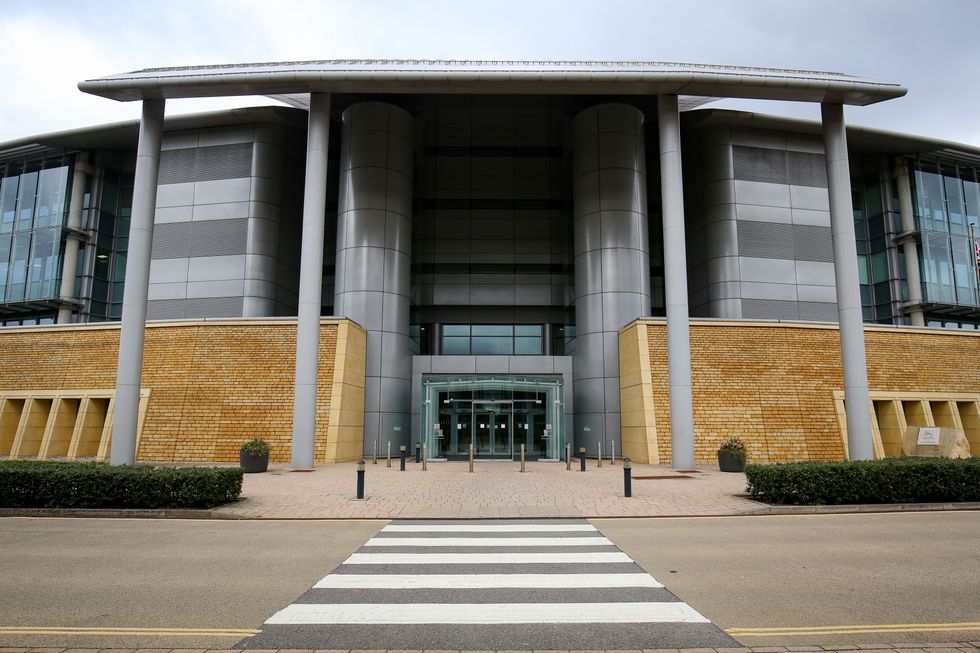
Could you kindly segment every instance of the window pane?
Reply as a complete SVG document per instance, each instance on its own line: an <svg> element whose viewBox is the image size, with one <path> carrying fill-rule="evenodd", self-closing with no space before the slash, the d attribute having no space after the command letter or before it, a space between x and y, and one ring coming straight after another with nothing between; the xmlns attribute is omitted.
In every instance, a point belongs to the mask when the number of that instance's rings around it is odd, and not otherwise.
<svg viewBox="0 0 980 653"><path fill-rule="evenodd" d="M442 332L444 336L467 336L470 334L469 325L443 325Z"/></svg>
<svg viewBox="0 0 980 653"><path fill-rule="evenodd" d="M469 337L457 337L451 336L449 337L444 337L443 342L442 353L448 355L464 355L469 354Z"/></svg>
<svg viewBox="0 0 980 653"><path fill-rule="evenodd" d="M515 354L520 355L542 355L542 341L540 337L517 337L515 340Z"/></svg>
<svg viewBox="0 0 980 653"><path fill-rule="evenodd" d="M946 198L946 206L949 219L950 231L953 233L962 234L966 234L966 228L963 211L963 202L961 181L956 175L956 168L943 168L944 175L943 179Z"/></svg>
<svg viewBox="0 0 980 653"><path fill-rule="evenodd" d="M516 336L535 336L540 337L542 334L542 325L517 325L514 327Z"/></svg>
<svg viewBox="0 0 980 653"><path fill-rule="evenodd" d="M65 201L68 167L63 166L56 168L46 169L40 172L35 224L36 227L51 226L60 226L64 223Z"/></svg>
<svg viewBox="0 0 980 653"><path fill-rule="evenodd" d="M509 336L513 335L513 325L472 325L472 335L477 336Z"/></svg>
<svg viewBox="0 0 980 653"><path fill-rule="evenodd" d="M21 176L20 184L18 194L18 199L17 220L14 229L23 231L31 228L33 223L35 198L38 176L38 172L32 172Z"/></svg>
<svg viewBox="0 0 980 653"><path fill-rule="evenodd" d="M513 341L512 337L473 336L472 341L472 353L475 355L509 355L513 354Z"/></svg>
<svg viewBox="0 0 980 653"><path fill-rule="evenodd" d="M16 200L18 188L19 176L4 178L0 184L0 233L8 232L12 231L16 213Z"/></svg>

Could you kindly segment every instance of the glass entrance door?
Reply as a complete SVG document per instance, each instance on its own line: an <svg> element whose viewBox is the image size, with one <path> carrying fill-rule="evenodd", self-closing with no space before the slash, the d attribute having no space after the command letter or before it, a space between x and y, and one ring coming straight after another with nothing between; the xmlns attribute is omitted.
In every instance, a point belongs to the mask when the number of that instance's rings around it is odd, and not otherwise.
<svg viewBox="0 0 980 653"><path fill-rule="evenodd" d="M513 406L511 402L493 400L473 401L474 449L475 456L482 458L503 459L513 459Z"/></svg>
<svg viewBox="0 0 980 653"><path fill-rule="evenodd" d="M528 458L558 460L564 444L562 429L564 423L562 386L560 377L431 376L423 378L419 431L427 445L429 458L453 460L466 460L472 443L475 457L484 459L515 460L523 443Z"/></svg>

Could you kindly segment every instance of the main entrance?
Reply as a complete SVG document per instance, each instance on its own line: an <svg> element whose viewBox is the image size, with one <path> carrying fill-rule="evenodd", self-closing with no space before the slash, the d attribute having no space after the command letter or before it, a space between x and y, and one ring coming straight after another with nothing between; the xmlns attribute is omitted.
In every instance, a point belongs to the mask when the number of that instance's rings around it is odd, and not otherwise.
<svg viewBox="0 0 980 653"><path fill-rule="evenodd" d="M420 431L426 443L429 459L466 460L472 445L475 458L494 460L513 460L519 456L522 443L528 459L558 459L563 445L562 415L563 399L561 378L500 376L434 377L423 378Z"/></svg>

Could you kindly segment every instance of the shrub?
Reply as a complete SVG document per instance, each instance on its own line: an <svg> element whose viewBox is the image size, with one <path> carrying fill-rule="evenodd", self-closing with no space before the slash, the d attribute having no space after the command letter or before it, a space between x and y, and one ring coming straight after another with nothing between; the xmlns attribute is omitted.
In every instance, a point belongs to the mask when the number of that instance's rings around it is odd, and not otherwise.
<svg viewBox="0 0 980 653"><path fill-rule="evenodd" d="M264 439L258 438L254 438L243 443L240 448L240 452L255 456L262 456L269 455L270 451L270 446Z"/></svg>
<svg viewBox="0 0 980 653"><path fill-rule="evenodd" d="M132 466L110 466L104 463L83 462L3 461L0 465L0 507L89 508L208 508L237 499L241 491L243 475L240 468L155 467L142 465Z"/></svg>
<svg viewBox="0 0 980 653"><path fill-rule="evenodd" d="M724 451L730 453L738 460L743 461L746 459L747 453L744 443L739 439L735 437L731 437L723 442L719 447L718 452Z"/></svg>
<svg viewBox="0 0 980 653"><path fill-rule="evenodd" d="M965 459L923 458L891 458L873 461L829 462L808 462L746 466L747 491L752 498L775 504L801 504L805 505L836 504L932 502L949 501L980 501L980 457Z"/></svg>

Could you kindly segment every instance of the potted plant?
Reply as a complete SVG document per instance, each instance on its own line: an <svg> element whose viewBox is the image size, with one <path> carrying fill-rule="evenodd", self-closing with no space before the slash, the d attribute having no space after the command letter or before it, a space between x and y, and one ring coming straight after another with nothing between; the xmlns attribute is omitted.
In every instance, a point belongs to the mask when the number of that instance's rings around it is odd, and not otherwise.
<svg viewBox="0 0 980 653"><path fill-rule="evenodd" d="M736 437L731 437L723 442L720 446L717 453L720 470L724 472L744 472L746 464L747 453L744 443Z"/></svg>
<svg viewBox="0 0 980 653"><path fill-rule="evenodd" d="M264 439L258 438L245 441L241 446L240 451L240 466L245 473L259 473L267 471L269 459L270 446Z"/></svg>

